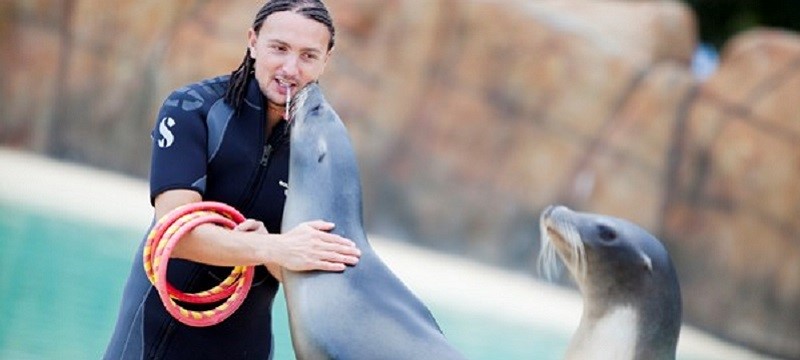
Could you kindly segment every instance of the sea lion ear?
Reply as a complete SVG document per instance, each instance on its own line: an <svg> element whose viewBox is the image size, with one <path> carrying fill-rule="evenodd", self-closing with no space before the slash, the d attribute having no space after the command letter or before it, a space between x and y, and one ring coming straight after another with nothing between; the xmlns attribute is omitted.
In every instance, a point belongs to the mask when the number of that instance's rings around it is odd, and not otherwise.
<svg viewBox="0 0 800 360"><path fill-rule="evenodd" d="M643 264L644 267L647 271L652 273L653 268L652 265L652 261L650 257L646 254L643 252L639 252L640 257L642 258Z"/></svg>

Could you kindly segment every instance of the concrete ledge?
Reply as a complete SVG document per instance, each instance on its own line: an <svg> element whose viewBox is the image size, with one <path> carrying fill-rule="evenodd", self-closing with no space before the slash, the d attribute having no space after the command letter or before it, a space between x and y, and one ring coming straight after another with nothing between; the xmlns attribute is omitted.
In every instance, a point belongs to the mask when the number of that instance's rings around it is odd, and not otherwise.
<svg viewBox="0 0 800 360"><path fill-rule="evenodd" d="M99 223L127 228L145 230L150 223L152 215L152 208L149 203L149 189L146 181L111 172L57 161L28 153L0 148L0 200L13 204L18 204L39 209L56 211L64 215L90 219Z"/></svg>

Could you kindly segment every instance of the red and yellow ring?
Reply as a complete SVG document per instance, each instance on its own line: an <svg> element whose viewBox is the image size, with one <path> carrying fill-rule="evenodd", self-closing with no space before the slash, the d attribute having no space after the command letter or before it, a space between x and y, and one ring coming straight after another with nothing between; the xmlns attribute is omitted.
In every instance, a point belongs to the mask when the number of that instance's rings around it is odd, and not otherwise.
<svg viewBox="0 0 800 360"><path fill-rule="evenodd" d="M150 282L155 286L167 311L178 320L187 325L199 327L214 325L226 319L241 306L252 284L254 270L253 266L235 266L227 278L218 285L210 289L196 293L185 293L177 289L167 281L167 271L169 258L175 246L182 237L201 224L212 223L231 229L245 220L244 216L231 206L217 202L198 202L181 206L173 210L158 221L148 235L143 253L144 269ZM224 302L211 309L201 311L184 309L175 300L187 303L206 304L224 300Z"/></svg>

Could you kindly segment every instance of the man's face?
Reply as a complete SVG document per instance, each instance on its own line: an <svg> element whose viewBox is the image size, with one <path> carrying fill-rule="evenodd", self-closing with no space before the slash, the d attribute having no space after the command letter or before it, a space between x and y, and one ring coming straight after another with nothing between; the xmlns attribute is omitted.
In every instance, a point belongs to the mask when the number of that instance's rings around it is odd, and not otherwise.
<svg viewBox="0 0 800 360"><path fill-rule="evenodd" d="M255 60L255 76L259 83L262 92L272 105L285 106L287 89L293 94L310 82L317 80L322 74L329 58L328 43L330 38L330 34L326 26L316 21L293 12L285 11L271 14L265 19L258 35L251 29L248 34L251 55Z"/></svg>

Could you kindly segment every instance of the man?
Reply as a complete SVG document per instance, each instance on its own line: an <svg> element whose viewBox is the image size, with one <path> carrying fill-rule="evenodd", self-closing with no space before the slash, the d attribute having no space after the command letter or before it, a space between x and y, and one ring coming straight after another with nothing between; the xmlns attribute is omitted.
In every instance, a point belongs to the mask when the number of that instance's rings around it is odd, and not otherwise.
<svg viewBox="0 0 800 360"><path fill-rule="evenodd" d="M230 75L202 81L177 90L167 98L159 113L154 130L150 185L156 220L183 204L204 201L219 201L233 206L249 219L232 230L209 224L200 225L180 241L173 251L168 281L186 293L209 289L224 279L234 265L258 265L252 289L241 307L229 318L217 325L199 328L186 326L169 315L143 271L141 246L124 291L118 322L105 355L105 359L269 359L272 353L271 306L278 287L281 267L295 271L319 270L340 271L357 262L360 253L351 241L328 232L336 225L320 220L305 223L279 235L288 175L289 152L287 123L284 117L289 96L321 76L333 49L335 32L329 13L321 0L270 0L261 7L248 34L246 55L240 67Z"/></svg>

